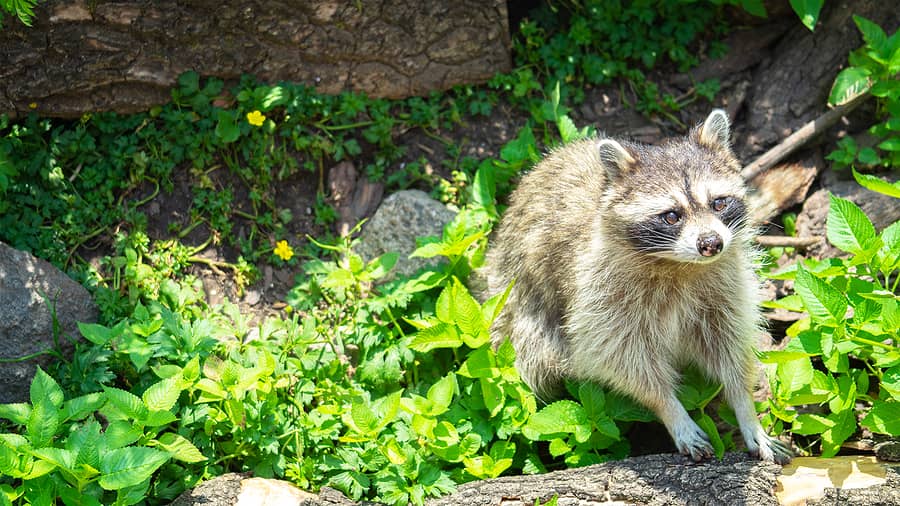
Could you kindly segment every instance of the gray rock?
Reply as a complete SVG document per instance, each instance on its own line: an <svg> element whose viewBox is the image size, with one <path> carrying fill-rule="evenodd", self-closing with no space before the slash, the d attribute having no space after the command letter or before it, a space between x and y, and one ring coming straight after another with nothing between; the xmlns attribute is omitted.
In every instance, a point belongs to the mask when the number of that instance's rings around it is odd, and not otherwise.
<svg viewBox="0 0 900 506"><path fill-rule="evenodd" d="M303 491L287 481L255 477L251 477L249 473L229 473L211 479L180 495L170 506L233 506L237 505L274 506L346 506L355 504L338 491L324 486L318 495Z"/></svg>
<svg viewBox="0 0 900 506"><path fill-rule="evenodd" d="M65 337L81 338L75 322L96 322L98 311L87 290L49 263L0 242L0 359L9 359L31 355L54 347L54 325L51 311L45 298L54 303L60 330L59 342L64 354L70 354L73 348L71 341ZM50 355L44 354L25 362L5 362L0 365L0 403L21 402L28 400L30 383L37 365L46 368L55 358Z"/></svg>
<svg viewBox="0 0 900 506"><path fill-rule="evenodd" d="M407 258L416 249L416 237L433 236L441 237L444 225L454 219L455 213L420 190L405 190L393 194L385 199L370 220L366 223L355 251L368 261L387 252L397 252L400 256L394 268L391 272L392 276L410 276L423 267L434 263L434 259Z"/></svg>

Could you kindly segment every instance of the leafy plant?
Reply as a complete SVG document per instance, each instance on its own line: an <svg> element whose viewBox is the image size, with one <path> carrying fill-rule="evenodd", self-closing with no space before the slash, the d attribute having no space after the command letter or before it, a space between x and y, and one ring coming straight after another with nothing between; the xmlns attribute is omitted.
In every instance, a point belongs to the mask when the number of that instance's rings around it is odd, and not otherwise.
<svg viewBox="0 0 900 506"><path fill-rule="evenodd" d="M4 10L7 14L11 14L17 17L25 26L31 26L34 15L33 10L36 6L39 0L0 0L0 22L2 22Z"/></svg>
<svg viewBox="0 0 900 506"><path fill-rule="evenodd" d="M773 396L770 402L769 422L778 427L787 422L794 434L814 436L824 456L831 456L837 453L842 443L858 431L858 423L872 432L897 435L900 431L895 417L900 402L900 391L896 385L900 368L900 311L896 294L900 277L900 223L893 224L878 234L866 215L852 202L832 196L827 223L827 237L832 244L852 256L846 259L807 260L786 271L777 273L772 277L794 280L795 293L767 305L809 314L787 329L791 339L784 350L764 353L763 361L769 364ZM817 405L812 409L797 409L806 405Z"/></svg>
<svg viewBox="0 0 900 506"><path fill-rule="evenodd" d="M701 33L722 31L720 12L721 1L701 2L627 2L590 0L563 4L543 3L521 22L517 36L513 41L515 63L524 69L512 75L516 95L523 96L540 86L533 84L533 74L551 83L559 81L569 84L564 90L579 100L586 85L610 84L620 79L627 81L636 98L636 107L646 113L657 113L679 108L675 97L660 94L658 86L646 77L646 72L666 62L684 71L698 62L697 52L689 49ZM743 4L760 4L753 0Z"/></svg>
<svg viewBox="0 0 900 506"><path fill-rule="evenodd" d="M854 21L863 37L864 45L850 54L849 59L850 65L838 74L830 92L829 103L833 105L844 104L861 95L868 93L877 98L877 117L880 122L873 125L868 131L880 141L874 146L861 146L850 136L839 141L838 148L826 157L840 166L852 165L856 162L865 167L900 167L900 90L900 81L896 78L900 69L900 31L888 36L880 26L860 16L853 16Z"/></svg>
<svg viewBox="0 0 900 506"><path fill-rule="evenodd" d="M46 373L38 368L30 390L31 403L0 405L0 416L25 429L22 433L0 433L0 473L13 480L0 486L0 503L9 504L18 499L34 504L53 504L58 497L70 504L135 504L145 497L154 474L171 459L194 464L206 459L188 439L166 428L178 418L172 411L183 389L195 380L200 368L196 361L182 375L165 379L153 384L139 397L120 389L108 387L102 391L65 400L63 389Z"/></svg>

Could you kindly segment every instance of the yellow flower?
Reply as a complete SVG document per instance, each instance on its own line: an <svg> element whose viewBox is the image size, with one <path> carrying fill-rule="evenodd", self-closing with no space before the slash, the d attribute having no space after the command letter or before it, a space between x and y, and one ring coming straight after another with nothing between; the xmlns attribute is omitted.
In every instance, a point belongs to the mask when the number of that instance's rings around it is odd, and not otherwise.
<svg viewBox="0 0 900 506"><path fill-rule="evenodd" d="M286 261L290 260L293 256L294 252L291 246L284 240L277 242L276 246L274 250L274 254L283 260Z"/></svg>
<svg viewBox="0 0 900 506"><path fill-rule="evenodd" d="M32 102L28 105L30 109L36 109L38 105L36 102Z"/></svg>
<svg viewBox="0 0 900 506"><path fill-rule="evenodd" d="M263 115L259 110L255 110L247 114L247 120L250 124L258 127L262 126L266 119L265 115Z"/></svg>

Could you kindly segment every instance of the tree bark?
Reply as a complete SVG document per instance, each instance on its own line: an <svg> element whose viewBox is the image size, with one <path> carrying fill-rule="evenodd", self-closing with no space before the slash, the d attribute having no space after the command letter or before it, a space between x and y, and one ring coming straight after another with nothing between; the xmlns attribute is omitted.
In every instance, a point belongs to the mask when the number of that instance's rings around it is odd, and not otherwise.
<svg viewBox="0 0 900 506"><path fill-rule="evenodd" d="M582 468L548 473L543 475L513 476L461 485L456 493L426 503L430 506L446 506L464 504L469 506L488 505L534 505L537 500L542 504L557 496L559 504L598 505L617 501L621 503L650 505L715 504L743 505L777 505L774 493L776 480L781 468L776 464L760 462L740 453L729 453L722 459L695 464L687 458L676 454L649 455Z"/></svg>
<svg viewBox="0 0 900 506"><path fill-rule="evenodd" d="M177 2L172 0L121 2L77 0L50 0L38 6L33 27L25 27L10 18L0 32L0 112L19 114L34 110L43 115L76 117L88 111L113 110L132 113L169 100L169 90L183 71L194 70L203 75L233 80L247 73L269 82L284 80L308 84L327 94L353 89L377 97L397 98L445 89L457 84L480 82L510 68L508 20L505 0L478 1L406 0L309 1L291 0L223 2L200 0Z"/></svg>

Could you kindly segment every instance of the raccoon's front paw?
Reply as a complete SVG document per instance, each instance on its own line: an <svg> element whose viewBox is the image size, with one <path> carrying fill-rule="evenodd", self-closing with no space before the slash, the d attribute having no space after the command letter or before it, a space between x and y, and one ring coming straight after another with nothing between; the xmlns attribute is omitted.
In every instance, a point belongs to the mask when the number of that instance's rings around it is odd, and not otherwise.
<svg viewBox="0 0 900 506"><path fill-rule="evenodd" d="M689 456L696 462L713 457L714 451L708 437L695 423L691 422L690 424L684 424L674 430L674 441L681 454Z"/></svg>
<svg viewBox="0 0 900 506"><path fill-rule="evenodd" d="M763 461L774 462L781 465L785 465L791 462L793 454L789 447L780 441L769 436L760 427L757 431L753 439L746 442L748 451L752 456L757 457Z"/></svg>

